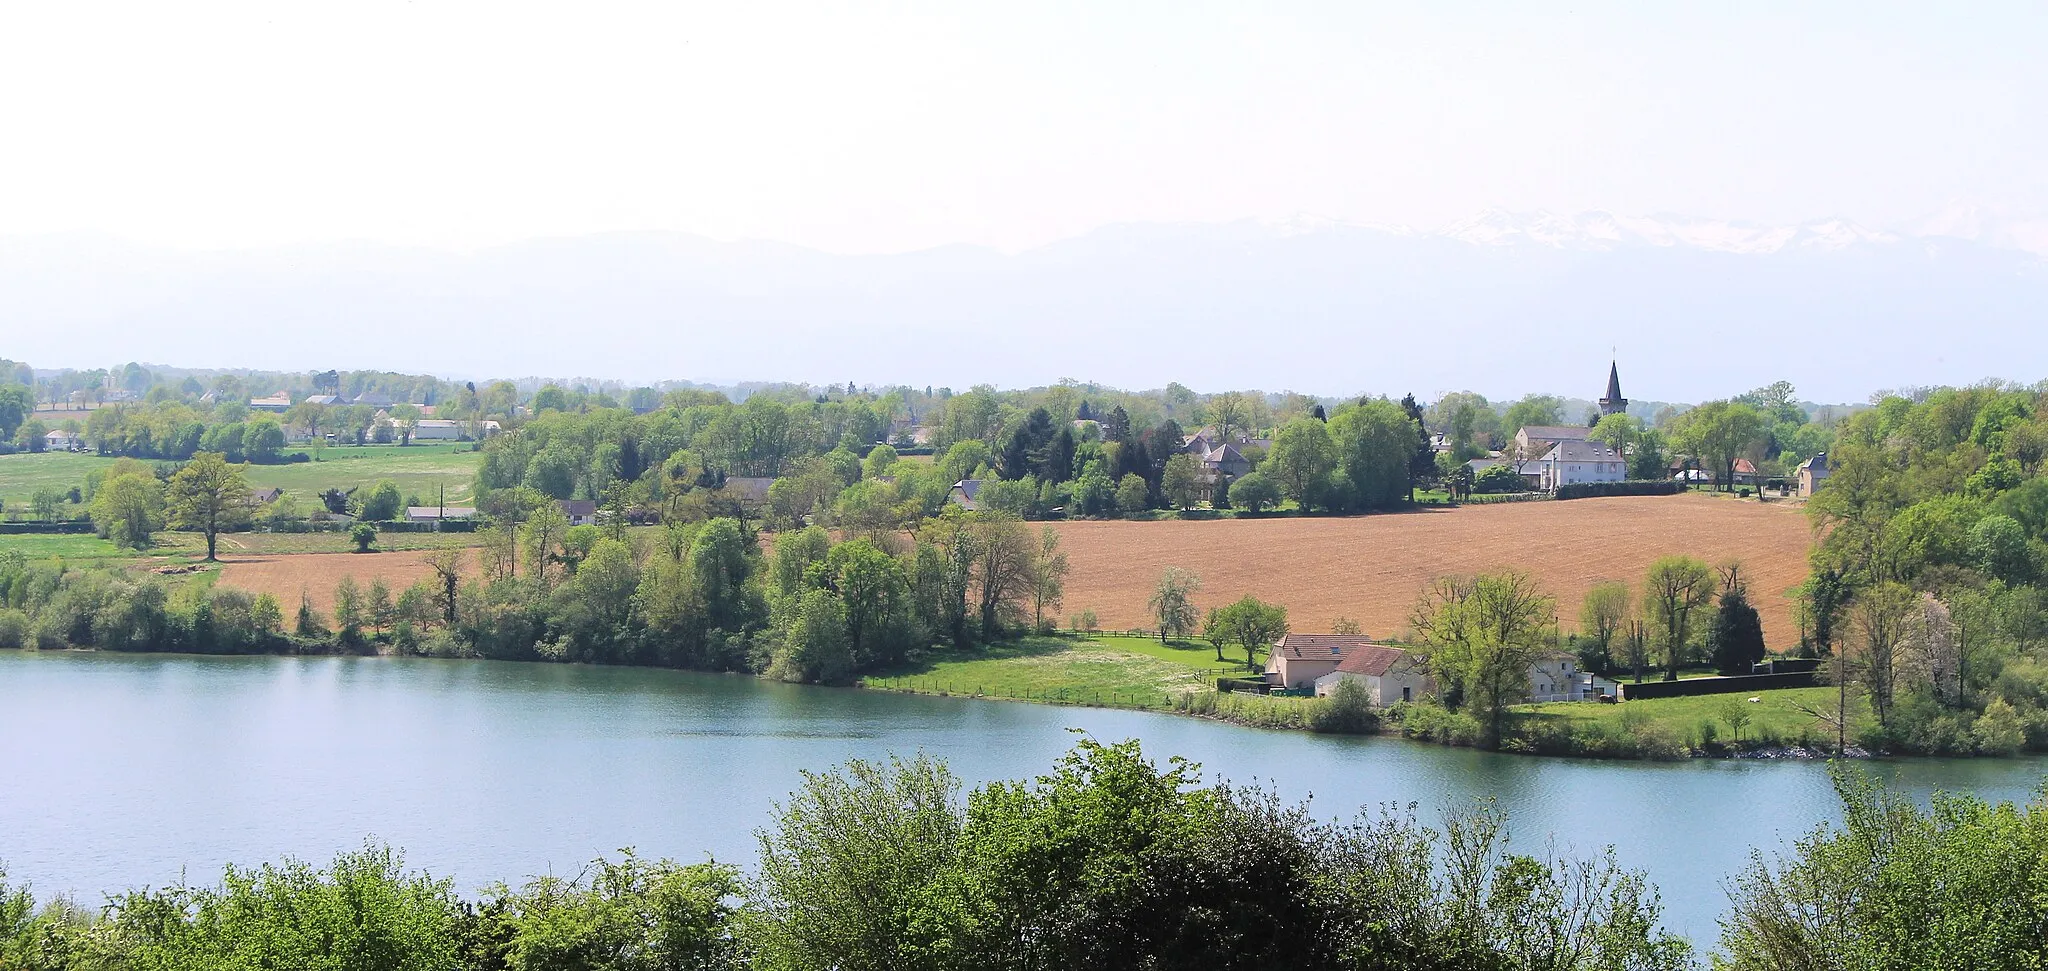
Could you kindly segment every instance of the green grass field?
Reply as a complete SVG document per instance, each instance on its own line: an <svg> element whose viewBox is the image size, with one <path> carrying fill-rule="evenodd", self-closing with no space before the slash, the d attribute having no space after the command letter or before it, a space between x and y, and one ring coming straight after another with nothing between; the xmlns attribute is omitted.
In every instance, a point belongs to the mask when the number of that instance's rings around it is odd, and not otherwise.
<svg viewBox="0 0 2048 971"><path fill-rule="evenodd" d="M1768 736L1793 743L1803 735L1818 739L1828 734L1810 710L1824 710L1836 700L1836 688L1818 687L1770 690L1746 694L1711 695L1679 698L1642 700L1618 704L1556 703L1524 706L1515 710L1523 722L1562 721L1575 729L1597 725L1609 727L1621 725L1625 719L1643 719L1682 738L1695 734L1703 721L1714 721L1720 740L1732 740L1733 734L1727 719L1728 706L1737 705L1749 715L1741 736L1745 742ZM1865 721L1870 717L1866 704L1853 702ZM1761 699L1754 704L1746 700L1752 696Z"/></svg>
<svg viewBox="0 0 2048 971"><path fill-rule="evenodd" d="M158 550L141 553L117 546L90 533L80 534L33 534L0 536L0 551L24 553L31 561L60 558L70 560L125 558L163 552Z"/></svg>
<svg viewBox="0 0 2048 971"><path fill-rule="evenodd" d="M1209 689L1217 677L1243 674L1243 664L1217 664L1212 647L1194 643L1161 644L1158 640L1117 635L1094 635L1086 637L1032 637L1010 644L994 645L953 658L938 650L919 663L863 680L866 687L887 690L1160 709L1172 707L1176 695Z"/></svg>
<svg viewBox="0 0 2048 971"><path fill-rule="evenodd" d="M438 444L407 446L328 447L312 451L319 461L279 465L248 465L244 475L252 488L282 488L307 504L324 489L366 486L390 478L404 494L436 502L439 488L446 486L448 501L467 500L480 453L467 451L468 445ZM11 508L25 505L31 493L44 488L62 490L83 486L88 472L107 467L114 460L91 455L71 453L22 453L0 456L0 496Z"/></svg>

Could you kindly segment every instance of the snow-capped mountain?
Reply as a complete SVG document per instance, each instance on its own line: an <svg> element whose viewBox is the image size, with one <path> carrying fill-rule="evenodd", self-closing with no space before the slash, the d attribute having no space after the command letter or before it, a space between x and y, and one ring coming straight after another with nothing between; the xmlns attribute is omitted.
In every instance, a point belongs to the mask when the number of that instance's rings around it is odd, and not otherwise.
<svg viewBox="0 0 2048 971"><path fill-rule="evenodd" d="M1624 216L1600 210L1567 216L1548 212L1514 213L1491 208L1445 229L1442 236L1478 245L1495 246L1533 244L1562 249L1609 250L1627 246L1686 247L1734 254L1765 255L1789 250L1832 251L1864 244L1894 244L1903 237L1838 218L1775 226L1664 214L1649 216Z"/></svg>
<svg viewBox="0 0 2048 971"><path fill-rule="evenodd" d="M199 254L92 238L0 238L0 355L46 366L96 366L137 359L221 366L385 368L466 376L571 372L626 379L792 380L1027 385L1073 376L1129 386L1256 387L1320 392L1599 394L1612 349L1631 393L1652 400L1702 400L1789 378L1813 400L1857 400L1874 388L1973 381L1988 375L2034 381L2048 372L2048 223L1959 208L1911 225L1879 230L1841 218L1778 226L1676 216L1484 212L1437 232L1312 217L1216 224L1123 224L1013 254L966 245L886 256L844 256L786 245L649 232L538 240L462 254L364 244Z"/></svg>

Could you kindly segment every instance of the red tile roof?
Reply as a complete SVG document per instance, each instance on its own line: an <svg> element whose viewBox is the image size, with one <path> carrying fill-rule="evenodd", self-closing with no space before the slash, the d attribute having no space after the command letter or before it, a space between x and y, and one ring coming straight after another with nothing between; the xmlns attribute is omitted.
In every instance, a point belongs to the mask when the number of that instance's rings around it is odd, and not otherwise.
<svg viewBox="0 0 2048 971"><path fill-rule="evenodd" d="M1337 667L1337 672L1374 676L1383 676L1396 664L1409 657L1408 653L1400 649L1385 646L1369 645L1352 650Z"/></svg>
<svg viewBox="0 0 2048 971"><path fill-rule="evenodd" d="M1291 659L1327 659L1331 657L1342 657L1359 648L1372 646L1372 640L1362 635L1332 634L1307 634L1291 633L1284 636L1273 645L1271 656L1275 658L1284 657Z"/></svg>

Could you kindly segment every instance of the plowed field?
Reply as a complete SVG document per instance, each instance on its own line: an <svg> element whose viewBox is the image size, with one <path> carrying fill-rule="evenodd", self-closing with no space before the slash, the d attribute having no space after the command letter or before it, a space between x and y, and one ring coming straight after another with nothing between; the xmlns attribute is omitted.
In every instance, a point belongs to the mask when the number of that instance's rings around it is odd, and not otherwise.
<svg viewBox="0 0 2048 971"><path fill-rule="evenodd" d="M1370 636L1400 635L1421 588L1434 577L1516 567L1533 573L1547 592L1557 597L1563 629L1575 631L1581 599L1593 584L1607 580L1625 581L1637 592L1651 561L1666 554L1691 554L1713 564L1740 559L1771 647L1787 646L1798 637L1788 590L1804 580L1811 532L1798 507L1687 495L1500 504L1364 517L1152 522L1079 522L1058 524L1071 565L1063 611L1093 609L1104 629L1149 627L1147 601L1165 568L1176 565L1200 577L1197 603L1205 609L1250 594L1287 606L1294 631L1324 631L1339 616L1356 620Z"/></svg>
<svg viewBox="0 0 2048 971"><path fill-rule="evenodd" d="M344 576L353 576L365 590L374 579L382 578L394 597L417 581L429 578L433 572L427 564L429 552L326 553L235 556L224 551L219 584L275 596L289 618L298 607L302 590L318 611L331 616L336 586ZM466 554L465 572L474 568L474 553Z"/></svg>

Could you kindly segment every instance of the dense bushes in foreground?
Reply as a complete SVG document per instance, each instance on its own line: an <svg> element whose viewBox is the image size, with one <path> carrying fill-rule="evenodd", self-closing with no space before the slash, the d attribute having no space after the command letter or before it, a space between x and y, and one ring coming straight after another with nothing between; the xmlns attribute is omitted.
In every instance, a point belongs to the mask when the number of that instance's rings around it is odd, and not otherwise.
<svg viewBox="0 0 2048 971"><path fill-rule="evenodd" d="M546 878L461 899L447 882L408 872L392 852L372 846L318 870L300 863L229 871L219 886L127 893L94 914L60 902L36 911L24 891L0 891L0 967L11 969L193 968L470 969L1002 969L1675 968L1687 965L1688 946L1656 929L1659 903L1642 879L1603 858L1582 862L1512 855L1499 817L1481 812L1432 830L1399 813L1325 823L1263 791L1201 784L1195 765L1149 763L1134 744L1084 743L1033 782L991 783L966 794L942 765L926 760L852 763L839 773L811 775L760 834L760 867L749 880L718 864L684 866L633 859L598 863L573 880Z"/></svg>
<svg viewBox="0 0 2048 971"><path fill-rule="evenodd" d="M0 970L273 968L513 971L628 969L888 969L1513 969L1635 971L1697 967L1690 945L1660 930L1657 891L1607 856L1576 860L1510 853L1501 817L1482 809L1432 828L1396 811L1325 823L1263 791L1201 783L1197 767L1177 760L1162 768L1144 758L1133 741L1109 746L1086 740L1040 779L963 789L942 765L919 757L812 775L760 832L760 864L751 876L725 865L601 859L573 878L544 877L462 898L447 881L408 871L393 851L373 844L320 869L298 862L228 870L218 885L121 893L93 912L61 899L42 905L0 876ZM1939 797L1929 813L1855 775L1838 776L1847 825L1819 830L1779 862L1758 859L1734 880L1716 967L1739 969L2037 968L2048 955L2048 805L1992 807L1965 797Z"/></svg>

